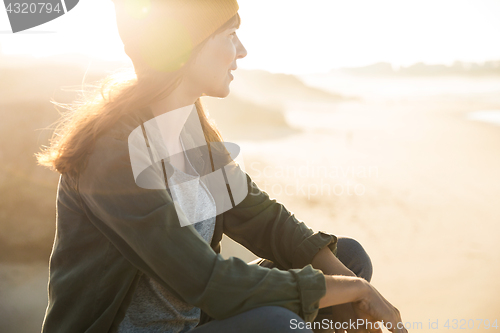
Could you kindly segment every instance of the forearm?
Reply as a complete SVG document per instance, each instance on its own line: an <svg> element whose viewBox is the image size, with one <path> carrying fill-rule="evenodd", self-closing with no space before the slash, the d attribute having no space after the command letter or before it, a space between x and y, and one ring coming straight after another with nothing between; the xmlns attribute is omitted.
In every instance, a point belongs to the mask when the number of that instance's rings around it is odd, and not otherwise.
<svg viewBox="0 0 500 333"><path fill-rule="evenodd" d="M322 270L325 275L336 275L357 276L353 272L346 267L332 252L328 247L325 247L319 251L314 257L311 263L313 268Z"/></svg>
<svg viewBox="0 0 500 333"><path fill-rule="evenodd" d="M341 304L359 301L363 298L367 290L366 281L358 277L335 275L325 275L326 285L326 295L319 300L319 308L327 307Z"/></svg>

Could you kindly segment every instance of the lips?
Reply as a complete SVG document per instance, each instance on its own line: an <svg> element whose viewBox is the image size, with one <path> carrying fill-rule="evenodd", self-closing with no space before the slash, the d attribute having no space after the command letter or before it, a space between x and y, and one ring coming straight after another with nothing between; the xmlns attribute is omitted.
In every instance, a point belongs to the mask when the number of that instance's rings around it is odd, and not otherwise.
<svg viewBox="0 0 500 333"><path fill-rule="evenodd" d="M233 78L234 80L234 77L231 72L232 70L236 70L238 68L236 67L231 69L228 71L228 73L232 80Z"/></svg>

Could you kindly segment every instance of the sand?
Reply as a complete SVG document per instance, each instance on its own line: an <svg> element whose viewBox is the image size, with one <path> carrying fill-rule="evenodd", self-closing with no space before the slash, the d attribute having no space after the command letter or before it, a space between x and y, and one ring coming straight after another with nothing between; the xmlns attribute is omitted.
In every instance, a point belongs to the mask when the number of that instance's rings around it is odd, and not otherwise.
<svg viewBox="0 0 500 333"><path fill-rule="evenodd" d="M312 229L353 237L361 243L370 256L374 267L372 283L402 314L403 321L423 326L408 328L410 332L450 332L444 326L447 319L463 320L477 328L480 319L500 320L499 282L500 245L497 241L500 227L500 182L498 178L500 167L500 127L466 119L467 112L489 109L500 109L499 89L488 93L452 94L448 92L434 97L423 96L387 97L356 102L341 103L285 102L287 121L295 130L263 140L240 139L236 133L227 132L225 139L240 144L244 158L245 169L259 186L283 204ZM47 267L43 262L34 266L3 265L0 270L3 282L0 289L1 325L3 332L39 332L46 304ZM256 257L224 236L222 247L223 257L237 256L249 262ZM17 279L16 270L25 273L26 280ZM428 324L437 320L438 329L430 329Z"/></svg>
<svg viewBox="0 0 500 333"><path fill-rule="evenodd" d="M420 98L335 105L336 112L325 117L336 129L326 129L323 121L318 121L302 134L268 143L247 143L242 149L250 162L245 165L250 175L255 175L256 182L313 229L353 237L360 242L371 257L374 268L372 283L402 314L403 321L408 322L409 331L449 332L444 326L447 319L476 328L480 319L500 320L500 282L497 277L500 272L500 244L498 240L500 216L500 183L498 177L500 166L500 126L466 120L467 112L492 106L495 102L480 103L475 97L442 97L436 98ZM297 171L303 166L303 177L294 177L293 170ZM310 190L304 195L300 184L306 184ZM429 329L429 321L437 323L438 329ZM291 165L297 166L287 173L282 171ZM297 124L301 123L298 110L295 114ZM316 117L321 114L302 110ZM319 166L327 166L327 173ZM265 167L269 177L263 176Z"/></svg>

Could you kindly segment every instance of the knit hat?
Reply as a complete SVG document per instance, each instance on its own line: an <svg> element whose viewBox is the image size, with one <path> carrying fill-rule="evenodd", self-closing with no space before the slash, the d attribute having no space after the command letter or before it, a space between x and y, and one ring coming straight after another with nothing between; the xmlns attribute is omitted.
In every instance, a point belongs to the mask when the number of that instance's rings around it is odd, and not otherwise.
<svg viewBox="0 0 500 333"><path fill-rule="evenodd" d="M177 70L188 60L193 49L236 14L239 8L237 0L112 0L115 5L116 20L120 37L124 45L124 50L133 62L136 73L146 67L162 72L169 72Z"/></svg>

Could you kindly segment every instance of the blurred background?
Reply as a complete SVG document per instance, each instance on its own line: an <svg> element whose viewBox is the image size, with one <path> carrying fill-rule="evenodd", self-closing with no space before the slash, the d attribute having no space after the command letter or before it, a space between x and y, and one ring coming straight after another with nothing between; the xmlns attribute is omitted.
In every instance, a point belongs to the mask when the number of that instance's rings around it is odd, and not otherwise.
<svg viewBox="0 0 500 333"><path fill-rule="evenodd" d="M488 320L491 326L500 320L500 246L497 238L500 228L500 42L500 2L494 0L372 1L287 1L238 0L242 22L238 34L249 55L239 62L229 97L223 99L202 97L225 140L241 145L245 169L259 186L315 231L321 230L358 239L370 256L374 267L372 284L400 311L409 331L449 332L453 327L482 332ZM59 175L37 165L34 154L47 144L60 113L50 101L72 103L83 84L91 84L120 68L132 66L124 52L115 25L112 1L85 0L62 17L26 31L12 34L6 12L0 8L0 325L2 332L39 332L47 304L48 262L54 238L56 193ZM257 257L225 236L222 241L222 256L238 256L248 262Z"/></svg>

